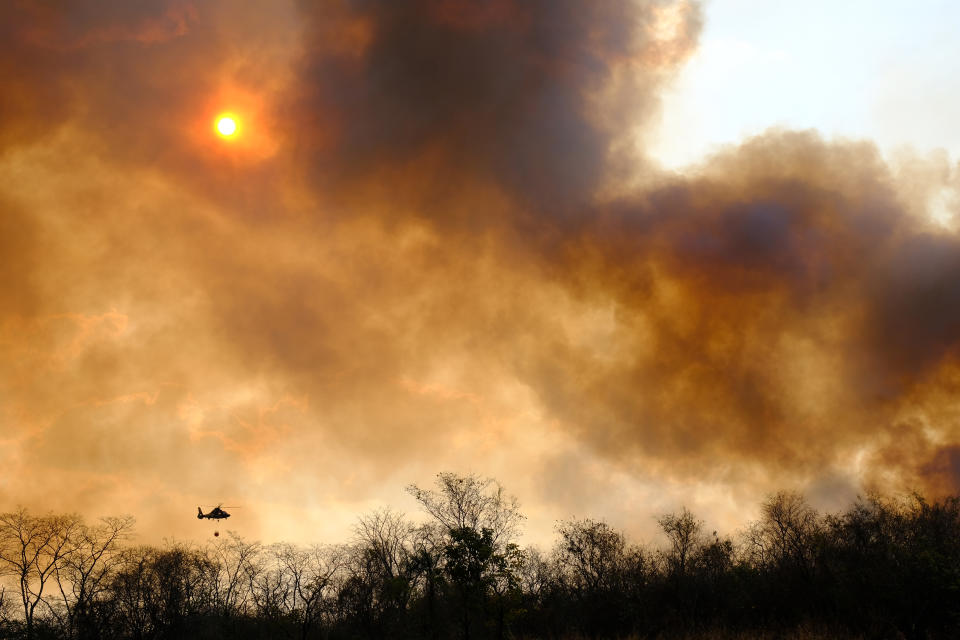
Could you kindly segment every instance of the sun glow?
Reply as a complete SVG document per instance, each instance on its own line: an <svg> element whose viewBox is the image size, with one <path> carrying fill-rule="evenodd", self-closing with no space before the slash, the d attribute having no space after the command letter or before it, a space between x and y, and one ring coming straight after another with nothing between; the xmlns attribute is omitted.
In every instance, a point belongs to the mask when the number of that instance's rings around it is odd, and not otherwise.
<svg viewBox="0 0 960 640"><path fill-rule="evenodd" d="M278 141L272 135L269 118L265 118L265 106L261 97L236 90L224 90L209 97L201 116L194 120L191 126L191 138L198 150L202 150L214 162L221 162L227 158L232 163L247 164L261 162L275 155Z"/></svg>
<svg viewBox="0 0 960 640"><path fill-rule="evenodd" d="M233 117L228 115L222 115L217 118L216 123L216 130L219 135L228 138L236 135L238 128L237 120Z"/></svg>

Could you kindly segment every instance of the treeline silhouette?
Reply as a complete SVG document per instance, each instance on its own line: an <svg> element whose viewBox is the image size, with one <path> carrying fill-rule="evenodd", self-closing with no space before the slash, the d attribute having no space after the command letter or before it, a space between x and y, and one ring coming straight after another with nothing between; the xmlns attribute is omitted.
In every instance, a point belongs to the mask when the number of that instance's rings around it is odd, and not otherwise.
<svg viewBox="0 0 960 640"><path fill-rule="evenodd" d="M261 545L231 533L204 546L172 542L159 547L130 544L132 518L106 518L92 525L76 515L35 515L23 510L0 514L0 636L7 638L238 638L409 638L473 640L511 638L798 637L952 638L960 635L960 497L929 501L918 495L896 500L871 495L839 513L819 514L797 492L772 494L762 505L762 517L732 538L705 531L703 522L687 509L658 518L668 544L656 549L633 544L606 522L588 519L559 522L553 549L520 548L515 541L522 518L516 501L493 479L442 473L434 488L407 487L431 519L419 525L387 509L358 518L353 539L343 544L303 547L290 544Z"/></svg>

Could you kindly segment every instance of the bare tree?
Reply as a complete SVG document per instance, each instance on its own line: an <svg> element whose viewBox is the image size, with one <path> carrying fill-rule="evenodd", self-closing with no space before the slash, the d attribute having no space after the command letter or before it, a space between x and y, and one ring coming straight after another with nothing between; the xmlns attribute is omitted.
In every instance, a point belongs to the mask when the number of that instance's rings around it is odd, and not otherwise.
<svg viewBox="0 0 960 640"><path fill-rule="evenodd" d="M228 617L235 613L243 613L250 602L248 589L251 579L259 570L257 560L262 546L257 542L247 542L231 530L225 539L215 542L210 548L216 576L213 582L214 594L217 608L221 616Z"/></svg>
<svg viewBox="0 0 960 640"><path fill-rule="evenodd" d="M698 519L684 506L679 514L665 514L658 519L658 523L670 541L671 547L666 556L667 564L673 574L684 577L687 571L689 561L701 542L701 535L703 522Z"/></svg>
<svg viewBox="0 0 960 640"><path fill-rule="evenodd" d="M748 524L739 534L741 541L741 552L744 561L755 567L763 567L769 562L772 552L769 543L765 534L763 523L755 521Z"/></svg>
<svg viewBox="0 0 960 640"><path fill-rule="evenodd" d="M481 478L473 474L465 476L445 472L437 474L437 490L424 489L412 484L406 490L418 500L427 512L450 531L469 529L476 531L490 529L495 546L504 543L515 535L524 516L520 513L516 497L506 495L502 486L492 478Z"/></svg>
<svg viewBox="0 0 960 640"><path fill-rule="evenodd" d="M298 622L300 638L305 640L310 634L313 628L321 622L326 609L325 602L334 584L335 577L342 568L345 554L341 548L335 547L312 546L308 548L301 548L286 543L271 547L275 562L283 575L281 591L289 595L283 603L289 615Z"/></svg>
<svg viewBox="0 0 960 640"><path fill-rule="evenodd" d="M77 515L59 515L33 516L21 507L18 511L0 514L0 573L16 577L26 628L27 639L33 637L37 609L40 604L52 609L45 597L48 587L73 551L74 536L83 523Z"/></svg>
<svg viewBox="0 0 960 640"><path fill-rule="evenodd" d="M122 551L119 558L120 566L118 570L109 580L109 588L115 615L114 623L119 634L141 639L150 627L152 620L150 602L153 595L151 573L152 566L158 551L149 547L139 546L132 548L127 548Z"/></svg>
<svg viewBox="0 0 960 640"><path fill-rule="evenodd" d="M218 568L207 552L182 544L169 544L165 548L139 547L124 550L122 562L110 580L110 592L117 619L116 624L123 629L123 635L139 638L156 634L179 637L185 633L185 625L189 619L215 612L218 601L216 584Z"/></svg>
<svg viewBox="0 0 960 640"><path fill-rule="evenodd" d="M417 528L400 514L385 508L360 518L355 528L354 545L350 565L354 578L367 587L358 591L366 594L368 602L366 607L373 619L371 623L380 628L383 633L401 617L406 610L420 571L418 563L413 560Z"/></svg>
<svg viewBox="0 0 960 640"><path fill-rule="evenodd" d="M119 545L128 535L134 523L132 516L103 518L98 525L80 524L74 533L71 552L65 556L63 564L55 569L56 580L66 618L63 622L69 638L79 634L91 637L99 635L96 628L97 620L94 609L108 587L108 579L115 567L120 562Z"/></svg>
<svg viewBox="0 0 960 640"><path fill-rule="evenodd" d="M557 530L561 537L557 550L557 557L565 579L577 593L585 592L598 593L616 587L624 567L626 543L623 534L613 529L604 521L585 520L564 522L557 524Z"/></svg>
<svg viewBox="0 0 960 640"><path fill-rule="evenodd" d="M414 525L404 519L403 514L394 512L387 508L372 513L359 519L355 529L355 538L379 569L382 574L391 578L397 577L403 571L411 553L412 538L415 531Z"/></svg>
<svg viewBox="0 0 960 640"><path fill-rule="evenodd" d="M258 571L246 574L246 578L251 598L257 617L276 623L282 623L283 618L293 610L294 588L291 576L276 562L278 545L273 545L263 550L265 558Z"/></svg>
<svg viewBox="0 0 960 640"><path fill-rule="evenodd" d="M760 531L764 540L765 547L769 550L768 559L781 566L789 564L799 568L807 568L812 561L813 551L813 537L819 530L821 525L817 512L808 504L803 496L796 492L782 491L768 498L762 506L762 518Z"/></svg>

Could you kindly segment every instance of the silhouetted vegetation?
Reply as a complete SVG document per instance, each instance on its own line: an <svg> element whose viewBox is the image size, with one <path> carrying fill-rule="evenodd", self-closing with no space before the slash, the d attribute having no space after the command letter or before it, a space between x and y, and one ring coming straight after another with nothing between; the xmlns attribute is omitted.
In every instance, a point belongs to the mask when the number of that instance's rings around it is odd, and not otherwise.
<svg viewBox="0 0 960 640"><path fill-rule="evenodd" d="M732 538L706 532L703 522L687 509L657 518L667 543L656 549L636 545L604 521L585 519L557 523L557 544L548 551L517 546L516 538L522 518L517 503L496 481L441 473L435 489L407 488L431 519L420 525L386 509L359 518L353 539L343 544L306 547L250 542L231 534L202 547L172 542L162 547L128 545L132 519L111 517L91 526L76 515L34 515L24 510L0 514L0 637L37 639L284 638L299 639L406 638L483 640L509 638L808 638L812 637L945 638L960 637L960 497L929 501L918 495L899 501L870 496L838 514L819 514L798 493L780 492L763 503L761 518Z"/></svg>

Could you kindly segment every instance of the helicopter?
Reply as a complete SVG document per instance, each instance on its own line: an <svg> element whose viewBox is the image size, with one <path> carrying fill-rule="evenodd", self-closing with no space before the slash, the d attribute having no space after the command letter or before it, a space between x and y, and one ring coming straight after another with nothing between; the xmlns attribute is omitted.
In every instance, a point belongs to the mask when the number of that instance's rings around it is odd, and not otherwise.
<svg viewBox="0 0 960 640"><path fill-rule="evenodd" d="M198 510L197 519L208 519L217 520L229 518L231 514L223 510L219 504L208 513L204 514L201 508L198 505Z"/></svg>

